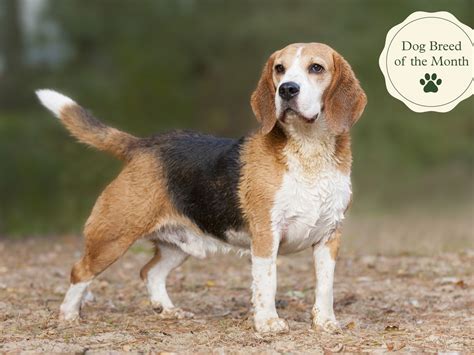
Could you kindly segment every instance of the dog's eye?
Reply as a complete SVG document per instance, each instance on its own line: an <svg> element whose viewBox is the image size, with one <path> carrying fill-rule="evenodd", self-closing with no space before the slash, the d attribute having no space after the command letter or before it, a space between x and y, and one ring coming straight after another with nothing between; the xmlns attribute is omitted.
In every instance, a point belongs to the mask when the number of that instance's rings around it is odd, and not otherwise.
<svg viewBox="0 0 474 355"><path fill-rule="evenodd" d="M285 69L283 65L279 64L278 64L276 65L275 66L275 71L280 74L284 73L285 71Z"/></svg>
<svg viewBox="0 0 474 355"><path fill-rule="evenodd" d="M309 68L309 72L314 73L320 73L324 71L324 69L321 65L317 64L311 64Z"/></svg>

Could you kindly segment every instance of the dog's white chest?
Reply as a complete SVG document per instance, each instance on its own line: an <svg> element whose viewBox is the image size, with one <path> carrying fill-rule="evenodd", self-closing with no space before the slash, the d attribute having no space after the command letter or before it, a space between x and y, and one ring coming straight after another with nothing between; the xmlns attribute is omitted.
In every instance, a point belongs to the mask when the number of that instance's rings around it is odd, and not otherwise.
<svg viewBox="0 0 474 355"><path fill-rule="evenodd" d="M281 240L279 252L283 254L299 251L327 238L330 234L344 218L344 213L349 203L351 195L351 186L350 177L331 166L320 170L316 173L311 175L302 173L300 169L291 169L284 175L282 186L276 195L274 206L272 212L272 223L274 231L280 236Z"/></svg>

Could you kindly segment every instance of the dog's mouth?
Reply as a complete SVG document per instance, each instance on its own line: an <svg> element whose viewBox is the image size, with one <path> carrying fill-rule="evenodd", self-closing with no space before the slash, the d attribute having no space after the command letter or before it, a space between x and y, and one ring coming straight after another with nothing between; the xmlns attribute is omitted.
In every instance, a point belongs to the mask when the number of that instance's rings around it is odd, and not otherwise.
<svg viewBox="0 0 474 355"><path fill-rule="evenodd" d="M300 119L309 124L313 123L318 119L319 113L310 118L304 116L296 110L290 107L287 107L287 108L283 110L280 120L284 123L286 123L288 118L295 117L299 118Z"/></svg>

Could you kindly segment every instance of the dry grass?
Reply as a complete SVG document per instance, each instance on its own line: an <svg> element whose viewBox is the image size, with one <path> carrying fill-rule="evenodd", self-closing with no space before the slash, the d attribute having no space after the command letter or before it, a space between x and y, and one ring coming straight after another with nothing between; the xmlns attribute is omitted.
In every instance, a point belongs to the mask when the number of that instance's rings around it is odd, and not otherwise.
<svg viewBox="0 0 474 355"><path fill-rule="evenodd" d="M97 301L86 306L79 324L62 325L58 321L58 308L68 284L67 279L70 266L80 255L81 237L42 238L0 242L0 351L72 351L77 352L106 350L204 352L224 350L249 352L334 351L474 351L474 265L474 251L435 253L431 256L408 254L385 256L343 252L338 264L335 288L335 311L344 329L341 335L320 334L310 330L310 311L313 300L314 279L310 252L279 258L279 287L277 299L280 315L290 321L291 333L276 337L258 337L252 330L250 318L250 263L248 257L218 256L202 260L189 260L169 277L170 293L176 304L197 314L195 320L163 321L150 309L144 286L138 276L139 268L151 257L143 243L136 246L118 263L104 273L92 286ZM358 230L365 231L362 224Z"/></svg>

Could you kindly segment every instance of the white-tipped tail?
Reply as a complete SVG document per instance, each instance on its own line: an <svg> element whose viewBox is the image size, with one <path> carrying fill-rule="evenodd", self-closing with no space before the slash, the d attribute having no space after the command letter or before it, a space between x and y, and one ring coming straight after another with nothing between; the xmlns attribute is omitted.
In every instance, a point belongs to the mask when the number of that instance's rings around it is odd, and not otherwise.
<svg viewBox="0 0 474 355"><path fill-rule="evenodd" d="M77 103L72 99L57 92L49 89L36 90L36 94L43 105L51 111L58 117L60 117L60 113L63 108Z"/></svg>
<svg viewBox="0 0 474 355"><path fill-rule="evenodd" d="M101 150L109 152L121 159L128 159L136 143L139 139L131 135L108 126L102 123L89 112L80 106L73 100L55 91L47 89L44 89L35 91L41 103L58 117L60 122L68 129L70 133L80 141Z"/></svg>

